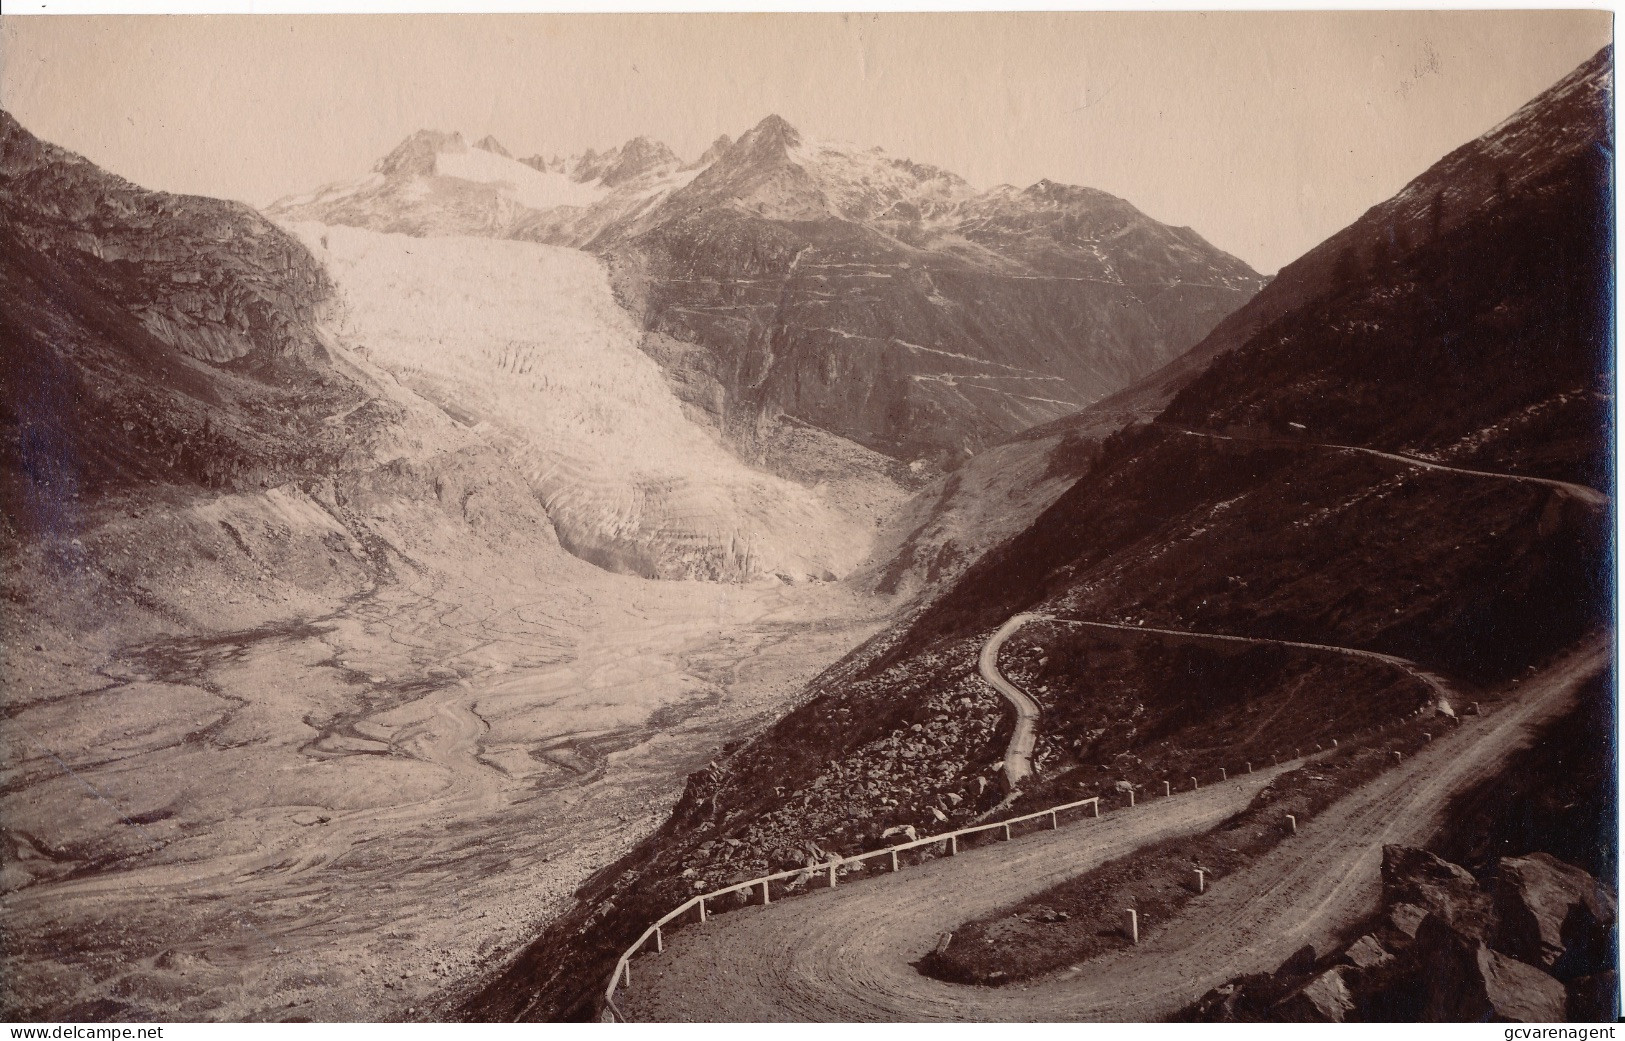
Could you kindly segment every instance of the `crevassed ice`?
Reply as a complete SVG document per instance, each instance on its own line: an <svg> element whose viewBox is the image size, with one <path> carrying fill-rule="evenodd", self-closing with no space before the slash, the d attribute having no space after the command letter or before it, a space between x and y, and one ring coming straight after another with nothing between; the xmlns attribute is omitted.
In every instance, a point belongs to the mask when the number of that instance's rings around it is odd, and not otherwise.
<svg viewBox="0 0 1625 1041"><path fill-rule="evenodd" d="M615 301L602 264L581 251L531 243L468 237L422 238L302 222L289 226L326 265L342 296L341 339L367 348L373 362L483 418L521 441L521 465L564 535L579 544L620 543L641 561L656 560L660 573L720 576L784 573L798 577L845 573L863 557L869 535L802 486L745 466L702 427L687 418L655 362L638 348L642 330Z"/></svg>

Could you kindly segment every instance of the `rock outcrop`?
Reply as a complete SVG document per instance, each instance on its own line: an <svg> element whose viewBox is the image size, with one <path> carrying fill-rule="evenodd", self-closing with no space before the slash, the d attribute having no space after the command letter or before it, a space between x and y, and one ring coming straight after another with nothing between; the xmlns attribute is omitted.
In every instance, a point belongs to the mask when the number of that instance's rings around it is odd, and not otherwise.
<svg viewBox="0 0 1625 1041"><path fill-rule="evenodd" d="M295 241L247 205L215 199L147 191L29 133L9 113L0 111L0 207L10 231L31 249L83 279L138 320L151 336L197 360L221 363L252 357L260 363L321 353L315 325L330 287L321 266Z"/></svg>
<svg viewBox="0 0 1625 1041"><path fill-rule="evenodd" d="M1603 970L1610 965L1617 911L1613 897L1589 874L1544 853L1501 860L1492 892L1498 923L1495 946L1528 963L1567 978Z"/></svg>
<svg viewBox="0 0 1625 1041"><path fill-rule="evenodd" d="M1419 930L1416 946L1411 953L1427 996L1420 1018L1435 1022L1553 1022L1565 1019L1567 998L1563 984L1535 967L1517 961L1485 946L1481 941L1453 929L1440 918L1429 915Z"/></svg>
<svg viewBox="0 0 1625 1041"><path fill-rule="evenodd" d="M1567 936L1557 923L1611 919L1613 899L1587 872L1542 853L1501 860L1487 891L1468 871L1421 849L1387 845L1382 863L1383 907L1372 921L1373 928L1344 950L1322 959L1295 957L1271 975L1245 977L1214 989L1185 1011L1184 1018L1206 1021L1264 1021L1319 1022L1416 1020L1434 1022L1556 1022L1568 1019L1613 1019L1618 978L1610 968L1565 982L1547 971L1568 959L1574 942L1596 945L1597 937L1572 928Z"/></svg>
<svg viewBox="0 0 1625 1041"><path fill-rule="evenodd" d="M1424 850L1402 846L1384 846L1382 868L1383 898L1387 906L1410 905L1422 908L1431 916L1444 922L1455 932L1483 939L1489 934L1492 911L1490 897L1480 890L1477 880L1467 871Z"/></svg>

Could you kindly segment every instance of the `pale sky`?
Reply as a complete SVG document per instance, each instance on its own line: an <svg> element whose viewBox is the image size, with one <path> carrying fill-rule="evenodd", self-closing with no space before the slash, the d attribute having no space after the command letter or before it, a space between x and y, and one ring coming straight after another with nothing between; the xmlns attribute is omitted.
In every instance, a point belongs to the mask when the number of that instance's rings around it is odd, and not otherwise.
<svg viewBox="0 0 1625 1041"><path fill-rule="evenodd" d="M411 131L425 127L495 135L516 155L603 149L645 133L692 159L720 132L735 136L772 112L814 137L851 141L953 170L980 187L1048 179L1105 189L1170 224L1186 225L1265 272L1275 271L1383 199L1444 154L1488 129L1611 40L1607 11L1161 14L453 15L14 17L0 18L0 102L32 131L146 187L240 199L256 204L362 174Z"/></svg>

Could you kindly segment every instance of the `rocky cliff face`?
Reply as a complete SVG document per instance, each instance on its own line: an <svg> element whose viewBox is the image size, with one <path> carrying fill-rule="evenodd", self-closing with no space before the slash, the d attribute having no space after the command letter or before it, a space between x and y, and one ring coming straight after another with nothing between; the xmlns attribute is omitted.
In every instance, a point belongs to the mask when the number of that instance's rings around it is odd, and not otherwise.
<svg viewBox="0 0 1625 1041"><path fill-rule="evenodd" d="M730 147L636 227L612 230L593 242L628 273L634 304L652 330L706 347L708 365L726 391L730 433L748 441L753 425L781 414L828 429L893 457L954 463L989 441L1078 409L1181 352L1261 284L1256 274L1186 230L1167 229L1105 193L1041 183L1022 193L1005 187L980 195L950 172L870 150L810 141L778 117L768 117Z"/></svg>
<svg viewBox="0 0 1625 1041"><path fill-rule="evenodd" d="M1542 852L1501 859L1488 886L1461 867L1420 849L1387 845L1382 861L1382 905L1353 944L1319 958L1309 947L1274 973L1243 977L1213 989L1186 1010L1180 1019L1205 1022L1546 1022L1612 1020L1617 1013L1617 973L1611 966L1618 907L1607 887L1586 872Z"/></svg>
<svg viewBox="0 0 1625 1041"><path fill-rule="evenodd" d="M149 192L105 172L80 157L33 137L8 113L0 112L0 207L13 234L30 249L74 270L132 315L158 340L200 361L225 362L249 358L259 363L318 350L314 324L330 287L320 266L294 241L249 207L220 200Z"/></svg>
<svg viewBox="0 0 1625 1041"><path fill-rule="evenodd" d="M3 322L6 518L11 534L70 533L76 519L106 493L148 482L191 488L258 487L330 470L347 458L365 457L396 407L373 397L363 380L331 356L317 323L330 301L331 285L320 265L296 241L245 205L145 191L29 134L8 114L1 114L0 211L4 216Z"/></svg>

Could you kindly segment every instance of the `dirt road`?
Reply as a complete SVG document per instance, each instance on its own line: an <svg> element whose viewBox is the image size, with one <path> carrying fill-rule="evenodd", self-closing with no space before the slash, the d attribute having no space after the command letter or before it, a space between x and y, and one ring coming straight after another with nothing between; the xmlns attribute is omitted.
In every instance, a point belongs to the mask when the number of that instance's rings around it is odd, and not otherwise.
<svg viewBox="0 0 1625 1041"><path fill-rule="evenodd" d="M769 907L747 908L671 935L664 953L636 958L621 1005L629 1019L677 1021L806 1020L1087 1020L1142 1021L1162 1018L1220 982L1241 973L1272 969L1306 942L1322 948L1345 926L1376 903L1382 845L1423 842L1436 828L1450 798L1487 777L1543 724L1568 709L1580 684L1607 666L1612 647L1597 639L1523 684L1518 701L1487 717L1475 717L1329 809L1248 869L1220 880L1170 924L1151 923L1141 944L1025 986L996 989L952 985L920 975L911 965L933 947L942 933L1148 843L1210 827L1245 805L1274 771L1249 776L1070 827L980 849L879 879Z"/></svg>
<svg viewBox="0 0 1625 1041"><path fill-rule="evenodd" d="M1030 615L1022 617L1069 625L1227 642L1288 647L1340 654L1380 662L1394 667L1425 683L1442 700L1447 700L1454 690L1445 678L1407 659L1374 651L1315 643L1169 629L1145 626L1059 618L1046 615Z"/></svg>
<svg viewBox="0 0 1625 1041"><path fill-rule="evenodd" d="M1017 718L1012 736L1005 753L1003 766L1008 784L1012 789L1032 773L1031 758L1036 738L1036 723L1041 711L1037 703L999 671L997 661L999 651L1006 639L1027 622L1042 617L1030 614L1017 614L1009 619L983 646L979 660L979 671L982 677L1014 706Z"/></svg>
<svg viewBox="0 0 1625 1041"><path fill-rule="evenodd" d="M1188 436L1236 442L1247 442L1288 447L1306 447L1366 455L1426 470L1546 486L1595 508L1605 505L1609 499L1604 493L1584 485L1552 479L1459 467L1420 457L1343 444L1295 440L1286 438L1240 437L1158 423L1167 429Z"/></svg>

